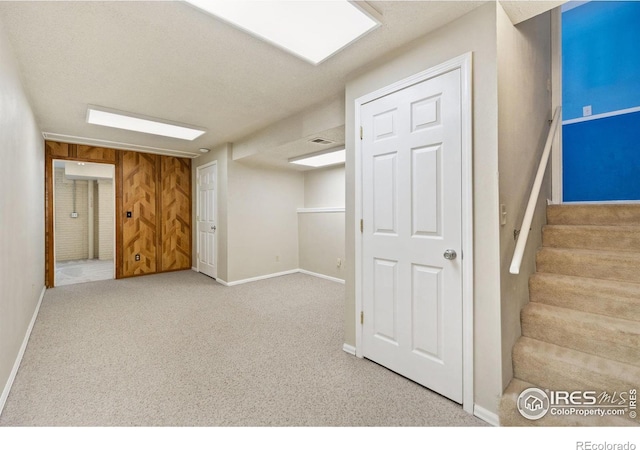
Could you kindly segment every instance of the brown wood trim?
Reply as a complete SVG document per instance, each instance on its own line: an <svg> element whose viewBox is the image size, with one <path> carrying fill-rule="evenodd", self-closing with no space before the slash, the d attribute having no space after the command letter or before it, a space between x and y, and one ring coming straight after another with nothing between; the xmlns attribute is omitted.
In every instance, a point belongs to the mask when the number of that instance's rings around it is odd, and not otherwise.
<svg viewBox="0 0 640 450"><path fill-rule="evenodd" d="M123 227L123 175L122 156L123 152L118 150L116 153L116 162L114 186L116 195L115 214L115 233L116 237L115 260L115 278L118 279L123 278L122 269L123 271L123 253L122 255L123 239L122 233Z"/></svg>
<svg viewBox="0 0 640 450"><path fill-rule="evenodd" d="M78 155L77 154L77 145L75 144L69 144L69 157L72 159L76 159Z"/></svg>
<svg viewBox="0 0 640 450"><path fill-rule="evenodd" d="M65 161L82 162L105 164L116 165L117 163L112 161L108 161L101 159L96 159L80 157L67 157L53 156L52 159L57 160Z"/></svg>
<svg viewBox="0 0 640 450"><path fill-rule="evenodd" d="M193 233L194 229L193 212L193 201L194 197L193 192L193 175L192 170L193 165L191 159L187 159L186 161L189 168L189 218L190 222L189 245L189 262L192 267L193 265Z"/></svg>
<svg viewBox="0 0 640 450"><path fill-rule="evenodd" d="M156 186L155 190L156 194L155 198L156 202L156 272L163 272L162 259L163 259L162 236L163 209L162 206L162 156L158 155L157 154L155 163L156 165Z"/></svg>
<svg viewBox="0 0 640 450"><path fill-rule="evenodd" d="M45 159L45 286L52 289L55 285L54 232L53 199L53 160L47 148Z"/></svg>

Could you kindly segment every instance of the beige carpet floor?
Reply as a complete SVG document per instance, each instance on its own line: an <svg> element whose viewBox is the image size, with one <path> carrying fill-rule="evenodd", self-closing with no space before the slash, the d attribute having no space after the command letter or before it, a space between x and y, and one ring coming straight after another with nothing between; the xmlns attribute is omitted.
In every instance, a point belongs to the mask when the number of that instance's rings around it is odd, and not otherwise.
<svg viewBox="0 0 640 450"><path fill-rule="evenodd" d="M224 287L204 275L185 271L123 280L102 281L55 288L46 293L25 354L0 421L1 426L477 426L485 423L464 412L458 405L370 361L350 356L342 350L343 334L344 285L301 274L291 275L233 287Z"/></svg>

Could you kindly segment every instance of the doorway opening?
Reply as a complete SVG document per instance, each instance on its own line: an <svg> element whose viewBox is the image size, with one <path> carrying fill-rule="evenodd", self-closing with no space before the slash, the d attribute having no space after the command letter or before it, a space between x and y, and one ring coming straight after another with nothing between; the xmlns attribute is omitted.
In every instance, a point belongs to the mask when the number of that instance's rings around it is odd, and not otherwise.
<svg viewBox="0 0 640 450"><path fill-rule="evenodd" d="M55 286L60 286L115 278L115 204L114 165L73 161L53 160L54 181L53 185L54 235Z"/></svg>

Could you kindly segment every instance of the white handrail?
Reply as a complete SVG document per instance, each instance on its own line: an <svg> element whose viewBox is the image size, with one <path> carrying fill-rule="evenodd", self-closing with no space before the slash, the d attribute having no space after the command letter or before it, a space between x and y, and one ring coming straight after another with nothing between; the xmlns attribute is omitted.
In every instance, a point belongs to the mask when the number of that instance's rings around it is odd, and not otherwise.
<svg viewBox="0 0 640 450"><path fill-rule="evenodd" d="M519 274L521 264L528 238L529 232L538 200L541 187L544 177L551 149L560 120L561 110L560 106L556 108L541 159L531 192L516 245L510 268L510 274Z"/></svg>

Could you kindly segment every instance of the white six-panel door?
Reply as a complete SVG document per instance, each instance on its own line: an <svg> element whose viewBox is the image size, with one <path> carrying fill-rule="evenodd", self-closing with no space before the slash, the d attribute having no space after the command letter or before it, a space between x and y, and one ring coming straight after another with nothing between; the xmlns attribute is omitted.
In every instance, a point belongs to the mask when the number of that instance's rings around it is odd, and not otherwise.
<svg viewBox="0 0 640 450"><path fill-rule="evenodd" d="M217 198L216 194L217 178L217 164L213 164L197 169L198 196L197 209L198 239L198 271L214 278L217 278L217 260L216 262L217 248L216 234L217 228Z"/></svg>
<svg viewBox="0 0 640 450"><path fill-rule="evenodd" d="M457 402L462 403L462 292L461 263L462 220L461 159L461 71L457 69L395 92L363 105L361 109L362 133L362 204L363 222L362 245L362 296L363 318L362 343L364 356Z"/></svg>

